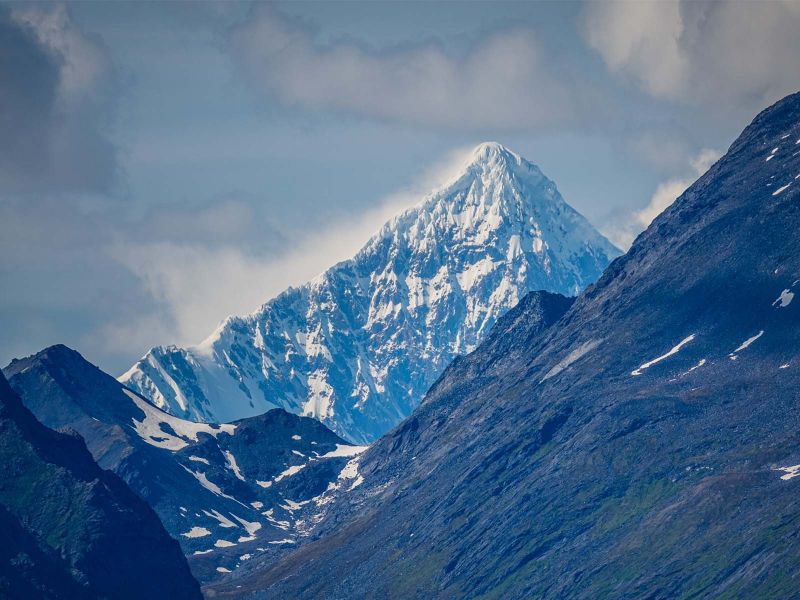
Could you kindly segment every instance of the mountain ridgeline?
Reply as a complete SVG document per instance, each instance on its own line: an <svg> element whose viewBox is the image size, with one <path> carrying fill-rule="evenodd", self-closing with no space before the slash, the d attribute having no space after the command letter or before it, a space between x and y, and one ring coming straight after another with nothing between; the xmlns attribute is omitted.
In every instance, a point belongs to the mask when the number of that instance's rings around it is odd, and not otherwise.
<svg viewBox="0 0 800 600"><path fill-rule="evenodd" d="M353 493L337 499L315 531L318 538L271 566L248 567L206 590L208 597L421 598L787 598L800 596L800 503L800 300L800 105L798 93L765 110L748 126L723 157L650 225L625 256L619 259L551 327L530 330L524 307L477 351L449 366L411 417L371 446L356 462L363 482Z"/></svg>
<svg viewBox="0 0 800 600"><path fill-rule="evenodd" d="M25 359L14 361L3 371L26 407L45 425L54 429L67 428L81 435L98 465L119 475L135 493L155 510L169 533L180 543L196 578L205 583L237 568L241 563L251 558L268 559L296 543L308 524L320 513L333 491L350 489L356 476L345 470L350 460L364 448L348 444L315 419L293 415L279 409L228 424L212 425L185 421L161 411L65 346L53 346ZM61 510L56 503L46 510Z"/></svg>
<svg viewBox="0 0 800 600"><path fill-rule="evenodd" d="M306 285L285 292L249 316L228 318L208 340L193 348L156 347L119 380L169 413L187 419L208 422L225 422L262 413L274 407L319 419L338 434L359 444L373 441L407 417L419 403L428 388L456 356L470 352L483 340L499 317L533 289L573 296L595 280L619 251L563 200L555 185L536 166L496 143L478 145L461 174L415 207L390 220L352 259L339 263Z"/></svg>
<svg viewBox="0 0 800 600"><path fill-rule="evenodd" d="M85 599L94 598L148 598L201 599L200 588L193 578L177 543L171 539L151 508L131 491L121 479L97 466L78 435L51 430L39 423L23 405L0 372L0 459L4 468L0 472L0 598L21 598Z"/></svg>

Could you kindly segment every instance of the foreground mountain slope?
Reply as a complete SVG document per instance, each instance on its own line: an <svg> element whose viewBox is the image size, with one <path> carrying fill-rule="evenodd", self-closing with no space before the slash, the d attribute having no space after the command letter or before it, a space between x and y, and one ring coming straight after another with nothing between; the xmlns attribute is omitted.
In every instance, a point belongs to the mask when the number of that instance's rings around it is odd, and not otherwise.
<svg viewBox="0 0 800 600"><path fill-rule="evenodd" d="M180 542L197 578L206 582L236 568L247 557L271 556L297 541L312 499L322 496L330 485L336 485L347 462L362 448L349 445L317 421L276 410L226 425L209 425L182 421L157 409L67 347L53 346L25 359L13 361L4 371L11 385L38 419L51 428L68 427L80 433L99 465L116 473L141 497L153 507L172 536Z"/></svg>
<svg viewBox="0 0 800 600"><path fill-rule="evenodd" d="M796 551L800 530L800 393L800 252L800 94L794 94L759 115L717 163L658 218L553 327L529 345L511 329L506 335L521 342L517 352L501 352L481 378L481 350L448 369L413 416L363 454L357 466L364 482L354 495L336 503L328 515L337 528L273 566L209 589L209 596L361 598L367 597L596 598L796 597L800 592L800 554Z"/></svg>
<svg viewBox="0 0 800 600"><path fill-rule="evenodd" d="M0 519L3 535L0 551L0 596L23 598L201 598L199 587L191 575L177 543L170 539L154 512L115 475L99 468L78 436L55 432L43 426L23 405L0 372L0 461L3 467L0 477Z"/></svg>
<svg viewBox="0 0 800 600"><path fill-rule="evenodd" d="M535 339L542 335L562 317L573 303L575 299L545 292L531 292L516 306L499 319L483 344L468 357L458 357L433 388L437 390L452 381L480 386L482 381L496 376L499 357L515 355L526 350ZM393 444L393 452L406 460L394 462L390 470L384 471L381 481L372 476L370 486L364 486L364 478L359 469L360 457L356 456L349 465L352 477L359 483L358 489L343 487L326 496L305 537L298 540L301 545L330 533L335 533L341 528L346 526L353 513L362 510L365 503L369 504L371 498L394 480L402 480L406 474L413 472L408 463L415 461L415 453L420 448L407 445L411 438L405 435ZM273 555L250 561L225 579L236 582L242 579L247 579L273 565L276 561ZM450 418L462 418L456 410L459 398L451 394L452 403L440 402L436 404L436 420L444 421ZM426 421L417 421L417 415L421 414L429 407L425 403L401 427L413 432Z"/></svg>
<svg viewBox="0 0 800 600"><path fill-rule="evenodd" d="M573 296L594 280L619 252L562 198L554 185L536 166L496 143L478 145L462 172L452 182L386 224L353 259L339 263L308 284L279 295L250 316L229 318L209 339L194 348L156 347L119 379L168 412L194 421L221 422L257 414L274 407L317 418L341 435L358 443L373 441L411 413L428 388L455 356L469 352L483 339L497 319L531 290L545 290Z"/></svg>

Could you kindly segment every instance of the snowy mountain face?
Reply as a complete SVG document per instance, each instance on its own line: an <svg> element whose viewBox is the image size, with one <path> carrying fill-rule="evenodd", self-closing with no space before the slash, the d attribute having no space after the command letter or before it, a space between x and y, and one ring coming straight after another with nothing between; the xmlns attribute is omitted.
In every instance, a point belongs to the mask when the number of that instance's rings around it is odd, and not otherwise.
<svg viewBox="0 0 800 600"><path fill-rule="evenodd" d="M336 265L303 287L288 290L249 316L228 318L209 339L194 348L155 347L119 380L169 413L196 421L224 422L261 413L275 407L319 419L338 434L357 443L371 442L410 414L430 386L455 356L473 351L499 317L533 289L573 296L595 280L619 251L563 200L554 183L532 164L496 143L480 144L459 176L415 207L392 219L351 259Z"/></svg>
<svg viewBox="0 0 800 600"><path fill-rule="evenodd" d="M365 447L349 445L319 422L276 409L257 416L222 425L192 422L164 413L65 346L54 346L28 358L13 361L4 371L13 390L38 420L52 429L69 428L80 435L99 466L117 474L141 498L151 506L173 538L178 540L196 578L205 583L225 575L250 559L269 560L297 543L309 527L323 514L332 494L342 494L361 484L353 460Z"/></svg>

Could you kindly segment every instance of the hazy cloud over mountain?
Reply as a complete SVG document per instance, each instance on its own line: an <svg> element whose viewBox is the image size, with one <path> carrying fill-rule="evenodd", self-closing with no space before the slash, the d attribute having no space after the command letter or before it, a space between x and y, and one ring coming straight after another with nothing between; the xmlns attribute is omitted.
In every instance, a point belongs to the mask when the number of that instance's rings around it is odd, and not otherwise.
<svg viewBox="0 0 800 600"><path fill-rule="evenodd" d="M6 332L0 362L60 341L77 347L108 370L119 373L153 344L194 342L230 312L247 312L291 283L301 283L358 248L387 215L418 200L439 179L425 174L457 150L495 139L531 159L555 180L567 201L624 246L700 172L690 163L706 149L724 150L752 114L800 84L797 3L776 1L753 3L366 3L358 5L330 3L9 3L0 7L0 237L0 324Z"/></svg>

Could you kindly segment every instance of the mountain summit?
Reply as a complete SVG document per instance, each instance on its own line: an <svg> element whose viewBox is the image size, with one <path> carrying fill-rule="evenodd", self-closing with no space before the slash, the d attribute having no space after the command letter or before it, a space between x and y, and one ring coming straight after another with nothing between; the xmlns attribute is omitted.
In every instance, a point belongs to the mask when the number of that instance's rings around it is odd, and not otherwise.
<svg viewBox="0 0 800 600"><path fill-rule="evenodd" d="M306 285L284 292L249 316L228 318L207 341L193 348L157 347L150 351L119 380L175 416L216 423L258 414L275 407L318 418L341 435L357 442L370 442L400 422L418 405L424 393L456 355L473 351L499 317L533 289L573 296L596 280L619 251L563 200L554 183L535 165L495 142L478 145L467 164L450 182L384 225L352 259L339 263Z"/></svg>

